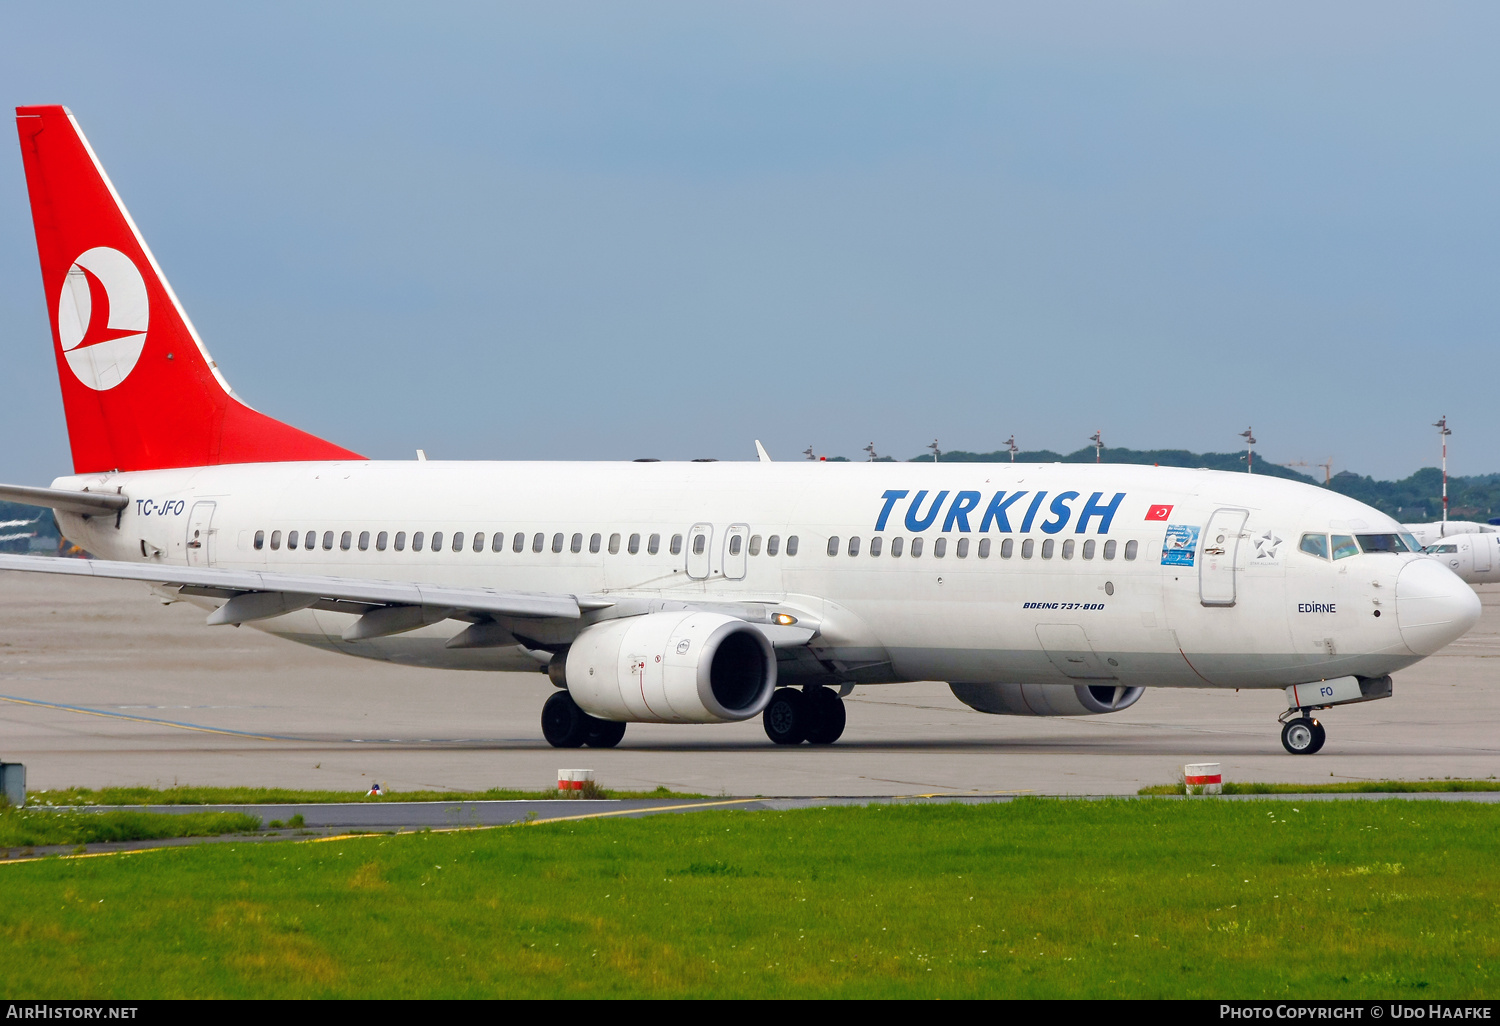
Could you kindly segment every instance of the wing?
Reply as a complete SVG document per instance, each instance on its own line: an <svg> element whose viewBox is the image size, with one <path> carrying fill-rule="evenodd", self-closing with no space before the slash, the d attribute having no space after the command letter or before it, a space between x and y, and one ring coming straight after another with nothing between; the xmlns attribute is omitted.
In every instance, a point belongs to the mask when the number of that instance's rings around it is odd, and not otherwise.
<svg viewBox="0 0 1500 1026"><path fill-rule="evenodd" d="M604 617L641 615L667 608L705 608L742 618L758 627L777 648L804 645L817 633L818 625L805 617L773 614L762 604L663 601L651 599L507 591L485 588L460 588L425 583L87 559L0 555L0 570L6 570L140 581L177 588L180 594L227 599L206 621L211 625L252 622L311 607L359 615L342 636L349 642L397 634L452 618L474 625L450 641L452 648L516 644L517 620L531 623L536 629L519 630L520 634L555 640L539 647L561 647L581 630L586 614L602 613Z"/></svg>

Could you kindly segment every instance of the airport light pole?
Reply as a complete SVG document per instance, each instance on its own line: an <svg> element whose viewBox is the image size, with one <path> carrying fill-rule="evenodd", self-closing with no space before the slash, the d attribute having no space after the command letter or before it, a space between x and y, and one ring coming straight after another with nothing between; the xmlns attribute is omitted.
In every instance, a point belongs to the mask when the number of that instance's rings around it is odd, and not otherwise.
<svg viewBox="0 0 1500 1026"><path fill-rule="evenodd" d="M1452 433L1446 423L1446 414L1432 425L1439 429L1442 448L1442 516L1440 532L1440 536L1446 536L1446 526L1448 519L1448 479L1446 463L1447 451L1447 438Z"/></svg>
<svg viewBox="0 0 1500 1026"><path fill-rule="evenodd" d="M1015 441L1013 433L1006 443L1011 462L1014 463L1016 454L1019 451Z"/></svg>
<svg viewBox="0 0 1500 1026"><path fill-rule="evenodd" d="M935 463L939 461L940 451L938 441L939 440L935 438L933 442L926 447L933 451L934 459Z"/></svg>
<svg viewBox="0 0 1500 1026"><path fill-rule="evenodd" d="M1253 473L1253 447L1257 442L1253 435L1253 426L1239 435L1246 440L1247 448L1247 473Z"/></svg>
<svg viewBox="0 0 1500 1026"><path fill-rule="evenodd" d="M869 462L874 462L877 458L877 454L872 440L864 449L869 455Z"/></svg>
<svg viewBox="0 0 1500 1026"><path fill-rule="evenodd" d="M1102 429L1096 429L1096 431L1089 439L1094 445L1096 449L1096 464L1102 462L1101 457L1101 453L1103 445L1102 440Z"/></svg>

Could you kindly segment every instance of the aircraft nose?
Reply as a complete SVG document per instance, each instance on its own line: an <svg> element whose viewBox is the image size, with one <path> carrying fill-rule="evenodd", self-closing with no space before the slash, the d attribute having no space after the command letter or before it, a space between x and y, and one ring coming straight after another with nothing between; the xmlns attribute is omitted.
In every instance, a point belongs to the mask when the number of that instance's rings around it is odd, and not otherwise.
<svg viewBox="0 0 1500 1026"><path fill-rule="evenodd" d="M1401 570L1396 585L1397 618L1403 641L1413 653L1424 656L1433 654L1465 633L1478 622L1481 612L1481 602L1471 587L1435 559L1418 559L1410 562Z"/></svg>

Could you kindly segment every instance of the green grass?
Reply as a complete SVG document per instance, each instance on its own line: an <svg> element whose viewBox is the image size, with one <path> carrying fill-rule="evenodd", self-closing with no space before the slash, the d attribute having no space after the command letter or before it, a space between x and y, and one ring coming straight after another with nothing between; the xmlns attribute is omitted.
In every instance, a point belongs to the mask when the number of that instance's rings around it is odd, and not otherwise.
<svg viewBox="0 0 1500 1026"><path fill-rule="evenodd" d="M1007 804L822 808L781 813L731 811L280 844L218 844L92 859L51 859L0 867L0 992L5 997L478 997L615 996L1445 998L1493 996L1500 967L1500 809L1486 804L1425 802L1195 802L1022 800Z"/></svg>
<svg viewBox="0 0 1500 1026"><path fill-rule="evenodd" d="M1346 793L1432 793L1500 791L1500 780L1461 780L1445 779L1424 781L1347 781L1319 784L1287 783L1223 783L1223 793L1232 795ZM1180 780L1175 783L1149 786L1140 789L1137 794L1145 796L1180 795L1186 794L1184 782Z"/></svg>
<svg viewBox="0 0 1500 1026"><path fill-rule="evenodd" d="M235 805L258 804L319 804L352 802L526 800L545 800L559 797L556 791L525 791L494 788L486 791L428 791L388 792L380 796L371 796L361 791L316 791L270 788L181 786L169 788L134 787L76 788L32 792L26 797L29 806L132 805ZM674 792L660 786L655 791L614 791L601 789L599 797L617 799L669 799L706 797L701 795Z"/></svg>
<svg viewBox="0 0 1500 1026"><path fill-rule="evenodd" d="M0 849L184 837L196 837L260 831L259 817L235 813L188 813L179 815L128 810L93 813L4 808L0 809Z"/></svg>

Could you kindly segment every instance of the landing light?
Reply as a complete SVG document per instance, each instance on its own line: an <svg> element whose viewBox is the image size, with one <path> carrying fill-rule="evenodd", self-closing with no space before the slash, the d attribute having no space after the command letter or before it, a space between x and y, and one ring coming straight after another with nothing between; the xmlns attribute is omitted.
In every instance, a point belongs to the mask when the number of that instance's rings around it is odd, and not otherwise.
<svg viewBox="0 0 1500 1026"><path fill-rule="evenodd" d="M777 625L788 626L796 624L798 619L794 616L786 613L777 613L772 616L772 622Z"/></svg>

